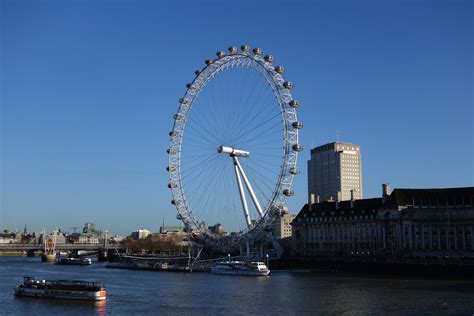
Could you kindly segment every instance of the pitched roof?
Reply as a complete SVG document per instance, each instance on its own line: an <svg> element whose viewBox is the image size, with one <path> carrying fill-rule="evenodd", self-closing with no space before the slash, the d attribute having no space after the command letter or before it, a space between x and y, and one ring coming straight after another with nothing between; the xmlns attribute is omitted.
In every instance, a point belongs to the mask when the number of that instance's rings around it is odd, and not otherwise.
<svg viewBox="0 0 474 316"><path fill-rule="evenodd" d="M312 204L310 209L309 205L305 204L296 217L295 220L301 217L310 216L329 216L352 215L356 216L362 214L369 214L374 212L378 212L379 209L383 209L416 206L433 206L446 204L455 206L462 205L474 205L474 187L464 187L462 188L444 188L422 189L394 189L390 196L385 201L381 198L362 199L353 201L329 202L328 201Z"/></svg>
<svg viewBox="0 0 474 316"><path fill-rule="evenodd" d="M421 189L395 189L386 202L387 206L416 206L441 205L445 204L452 205L456 205L465 204L472 205L474 198L474 187L463 187L461 188L443 188Z"/></svg>
<svg viewBox="0 0 474 316"><path fill-rule="evenodd" d="M373 198L371 199L362 199L353 201L353 203L351 206L351 201L331 202L326 201L321 203L315 203L311 205L311 211L309 207L309 204L305 204L301 210L298 214L295 219L296 219L307 214L313 216L337 216L347 214L357 215L366 212L378 211L378 210L383 204L382 198Z"/></svg>

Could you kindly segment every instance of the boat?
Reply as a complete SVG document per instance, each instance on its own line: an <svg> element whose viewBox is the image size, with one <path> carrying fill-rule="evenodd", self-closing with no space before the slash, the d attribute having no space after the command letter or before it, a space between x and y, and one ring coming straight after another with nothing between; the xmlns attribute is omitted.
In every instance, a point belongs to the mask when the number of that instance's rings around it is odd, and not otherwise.
<svg viewBox="0 0 474 316"><path fill-rule="evenodd" d="M84 257L80 258L76 258L72 257L74 258L61 258L58 262L57 260L56 264L63 265L90 265L92 264L92 260L90 258Z"/></svg>
<svg viewBox="0 0 474 316"><path fill-rule="evenodd" d="M262 262L252 262L246 263L248 262L234 261L224 261L215 264L212 268L211 272L215 274L245 275L252 276L268 276L270 273L270 271L266 265Z"/></svg>
<svg viewBox="0 0 474 316"><path fill-rule="evenodd" d="M106 300L106 288L102 282L97 282L74 280L48 280L40 279L38 280L33 277L25 276L23 282L17 285L14 290L16 296L22 296L42 298L67 299L101 301Z"/></svg>

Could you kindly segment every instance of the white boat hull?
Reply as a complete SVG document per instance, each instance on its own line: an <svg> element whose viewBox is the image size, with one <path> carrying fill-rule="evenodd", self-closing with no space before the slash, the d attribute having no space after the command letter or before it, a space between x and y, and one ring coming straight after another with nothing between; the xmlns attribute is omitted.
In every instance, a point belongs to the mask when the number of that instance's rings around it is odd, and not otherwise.
<svg viewBox="0 0 474 316"><path fill-rule="evenodd" d="M218 274L235 275L255 276L267 276L271 273L270 272L269 270L265 271L241 271L231 270L227 271L221 270L215 270L217 271L212 270L211 272L214 274Z"/></svg>
<svg viewBox="0 0 474 316"><path fill-rule="evenodd" d="M220 262L215 264L211 270L212 273L217 274L237 275L252 276L267 276L270 274L270 270L267 267L263 262L251 262L249 263L237 261L229 261L225 262Z"/></svg>
<svg viewBox="0 0 474 316"><path fill-rule="evenodd" d="M101 296L101 291L94 292L76 291L69 291L51 290L35 289L15 288L15 295L20 296L42 298L64 299L85 300L90 300L97 301L106 300L106 296Z"/></svg>

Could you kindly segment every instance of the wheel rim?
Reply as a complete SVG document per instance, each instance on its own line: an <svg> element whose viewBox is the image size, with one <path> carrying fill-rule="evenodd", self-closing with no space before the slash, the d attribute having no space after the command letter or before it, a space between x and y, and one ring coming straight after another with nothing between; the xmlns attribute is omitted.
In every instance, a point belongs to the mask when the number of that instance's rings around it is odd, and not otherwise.
<svg viewBox="0 0 474 316"><path fill-rule="evenodd" d="M298 131L303 125L297 121L296 111L297 101L293 100L290 91L292 84L283 80L281 73L282 67L276 67L272 64L273 58L268 56L262 57L254 48L254 53L234 51L228 54L218 53L218 58L206 61L206 67L196 73L196 77L187 87L174 118L173 128L170 133L169 162L168 168L170 179L168 186L172 192L173 198L172 203L176 206L179 219L183 221L186 230L199 235L201 240L208 244L228 244L237 241L246 235L261 229L270 224L276 213L282 210L286 196L292 196L291 186L294 176L299 172L296 165L298 152L303 149L298 143ZM266 110L264 102L258 103L256 109L250 107L246 113L244 108L249 102L230 101L235 107L235 112L228 112L228 117L222 118L223 113L214 114L224 109L222 101L216 101L216 93L221 90L219 84L211 85L215 82L225 82L228 77L223 77L223 73L236 76L228 80L239 82L239 71L243 72L242 76L249 74L260 77L258 84L268 87L266 98L273 97L274 103L270 109L280 122L280 147L271 153L278 153L279 165L276 169L274 163L268 164L269 157L257 157L265 147L252 148L249 161L241 159L242 166L249 179L255 183L255 191L262 200L263 215L252 213L254 221L246 227L240 225L236 228L227 222L223 225L225 230L235 232L230 236L224 236L210 232L207 226L223 220L217 215L228 214L221 210L227 205L221 201L218 207L221 212L211 211L203 203L199 203L197 198L217 201L223 194L216 178L210 182L214 189L191 185L190 176L193 172L194 182L203 183L202 177L213 177L206 173L208 168L220 168L227 172L226 177L230 178L229 168L232 164L230 158L217 154L217 145L245 146L249 147L256 146L262 139L255 141L253 136L247 136L252 132L252 124L256 122L258 128L263 129L266 125L260 126L251 112L259 112L259 106ZM231 82L230 86L236 100L245 98L245 93L236 88L236 84ZM261 175L265 170L263 163L267 163L266 170L275 174L269 189L266 177ZM203 119L207 105L209 116L221 117L222 121ZM250 85L249 92L254 94L259 87L249 81L245 84ZM207 196L195 197L201 189L207 189ZM193 158L190 152L202 150L203 155ZM228 189L235 198L236 188L227 183ZM268 128L261 134L261 138L272 129ZM200 224L204 220L211 220L205 225ZM245 123L237 123L237 127L232 125L236 121ZM235 200L230 205L235 209ZM259 187L259 182L267 188ZM241 94L235 96L235 90ZM262 163L256 164L257 158ZM221 161L222 166L215 166ZM201 116L200 122L195 118ZM214 102L208 101L214 97ZM262 118L269 120L270 116ZM204 213L203 208L210 213Z"/></svg>

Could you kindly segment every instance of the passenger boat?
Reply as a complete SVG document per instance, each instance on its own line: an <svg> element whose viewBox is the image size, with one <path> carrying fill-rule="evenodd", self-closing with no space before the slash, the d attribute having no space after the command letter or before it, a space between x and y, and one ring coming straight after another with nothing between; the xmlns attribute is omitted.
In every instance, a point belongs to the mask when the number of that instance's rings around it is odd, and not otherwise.
<svg viewBox="0 0 474 316"><path fill-rule="evenodd" d="M16 296L22 296L43 298L66 299L86 300L101 301L106 300L106 288L102 282L95 282L72 280L37 280L33 277L24 277L24 281L15 287L14 291Z"/></svg>
<svg viewBox="0 0 474 316"><path fill-rule="evenodd" d="M86 257L81 257L83 258L61 258L58 262L57 260L56 264L63 265L90 265L92 264L92 260L91 259Z"/></svg>
<svg viewBox="0 0 474 316"><path fill-rule="evenodd" d="M270 270L267 267L263 262L252 262L248 263L239 261L226 261L220 262L215 264L212 268L211 272L215 274L245 275L252 276L266 276L270 274Z"/></svg>

